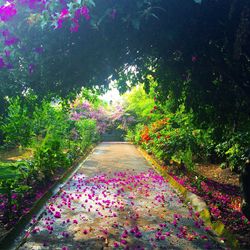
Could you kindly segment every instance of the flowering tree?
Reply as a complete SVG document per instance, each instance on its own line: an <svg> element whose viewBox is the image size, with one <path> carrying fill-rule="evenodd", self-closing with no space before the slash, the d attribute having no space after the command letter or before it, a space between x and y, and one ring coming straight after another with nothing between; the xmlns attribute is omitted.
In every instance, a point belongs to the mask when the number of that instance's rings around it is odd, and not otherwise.
<svg viewBox="0 0 250 250"><path fill-rule="evenodd" d="M15 49L21 49L22 43L26 43L22 33L22 37L16 35L17 31L17 22L21 22L29 27L38 24L42 29L46 26L50 26L54 29L60 29L63 27L63 23L69 20L71 21L70 32L77 32L79 28L81 17L88 21L90 20L89 8L95 6L93 1L76 1L68 1L60 0L62 1L42 0L25 0L15 1L11 0L9 1L4 1L0 7L1 36L1 42L0 46L2 51L2 55L0 58L0 68L12 69L14 65L10 63L11 59L11 54L14 53ZM44 51L43 45L39 46L40 47L33 48L33 52L41 55ZM32 74L36 65L29 63L28 68L29 73Z"/></svg>
<svg viewBox="0 0 250 250"><path fill-rule="evenodd" d="M0 80L1 88L0 92L1 102L3 96L18 94L30 88L38 94L42 96L50 92L61 95L65 95L73 89L78 89L82 86L91 86L95 84L103 85L108 84L106 80L114 71L114 69L123 65L127 58L122 56L118 60L117 53L123 51L122 54L126 55L125 44L115 45L115 40L110 36L111 26L115 33L123 27L129 31L123 34L128 34L131 28L138 27L139 21L134 22L135 19L145 20L144 10L149 9L153 4L158 2L158 0L144 1L110 1L102 0L97 2L90 0L79 1L67 0L56 1L52 0L2 0L0 3ZM125 37L120 36L121 41L127 41Z"/></svg>
<svg viewBox="0 0 250 250"><path fill-rule="evenodd" d="M96 121L98 130L101 134L105 132L109 124L109 120L108 117L107 112L104 108L100 107L95 108L89 101L82 99L76 99L71 105L70 119L73 121L78 121L82 119L91 119Z"/></svg>
<svg viewBox="0 0 250 250"><path fill-rule="evenodd" d="M124 130L127 130L129 125L130 125L135 122L135 117L129 114L126 110L123 103L123 105L116 105L111 107L110 114L110 120L113 127L117 127Z"/></svg>
<svg viewBox="0 0 250 250"><path fill-rule="evenodd" d="M104 107L99 105L96 108L94 104L83 98L76 98L70 105L70 119L75 122L85 119L91 119L96 121L97 128L99 133L102 134L106 132L107 130L119 128L120 129L126 130L130 124L134 122L135 118L127 113L125 108L121 105L113 105Z"/></svg>

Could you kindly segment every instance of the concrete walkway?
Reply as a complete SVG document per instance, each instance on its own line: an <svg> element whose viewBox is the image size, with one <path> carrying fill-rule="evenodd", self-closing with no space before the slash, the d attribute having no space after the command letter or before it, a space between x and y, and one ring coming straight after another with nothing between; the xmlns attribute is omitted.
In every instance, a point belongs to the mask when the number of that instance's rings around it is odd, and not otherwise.
<svg viewBox="0 0 250 250"><path fill-rule="evenodd" d="M220 249L210 236L210 231L202 226L202 220L192 218L193 211L182 203L177 194L162 177L155 173L134 146L126 143L101 143L87 159L77 173L67 183L58 194L48 201L43 215L38 221L35 217L32 222L33 228L26 241L19 249L25 250L29 249L74 250L81 249L85 250L90 249L197 249Z"/></svg>

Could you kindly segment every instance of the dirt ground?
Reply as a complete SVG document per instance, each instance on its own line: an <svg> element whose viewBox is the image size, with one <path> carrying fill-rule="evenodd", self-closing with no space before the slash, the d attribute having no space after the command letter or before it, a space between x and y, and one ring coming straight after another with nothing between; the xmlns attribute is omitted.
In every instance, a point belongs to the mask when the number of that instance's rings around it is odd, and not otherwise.
<svg viewBox="0 0 250 250"><path fill-rule="evenodd" d="M235 173L232 172L229 168L223 169L219 166L221 165L209 164L197 164L195 168L195 171L200 174L208 178L209 179L216 181L222 184L227 184L239 187L239 175Z"/></svg>

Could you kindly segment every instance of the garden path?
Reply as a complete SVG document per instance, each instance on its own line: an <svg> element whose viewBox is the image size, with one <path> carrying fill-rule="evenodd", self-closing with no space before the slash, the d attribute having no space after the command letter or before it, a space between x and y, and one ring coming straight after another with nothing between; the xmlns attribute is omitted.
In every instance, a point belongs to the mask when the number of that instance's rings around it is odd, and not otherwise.
<svg viewBox="0 0 250 250"><path fill-rule="evenodd" d="M193 218L193 211L185 205L177 194L162 177L153 171L149 164L137 150L135 146L127 143L100 143L85 161L82 166L58 193L48 201L44 212L39 219L33 219L33 229L27 236L26 241L19 249L25 250L44 249L62 250L70 249L74 250L81 249L85 250L90 249L184 249L220 249L208 230L204 228L201 221Z"/></svg>

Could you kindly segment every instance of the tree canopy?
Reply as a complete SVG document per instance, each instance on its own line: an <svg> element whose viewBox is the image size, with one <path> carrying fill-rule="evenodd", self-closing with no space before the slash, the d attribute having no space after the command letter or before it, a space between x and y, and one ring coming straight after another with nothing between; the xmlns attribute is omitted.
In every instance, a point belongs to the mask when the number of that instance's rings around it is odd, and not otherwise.
<svg viewBox="0 0 250 250"><path fill-rule="evenodd" d="M139 81L147 84L147 75L152 75L158 82L158 88L160 99L164 100L167 96L176 100L176 104L183 102L197 113L197 118L210 123L224 121L238 125L241 115L249 115L250 77L250 63L249 26L250 4L248 0L205 0L201 1L187 0L146 0L142 1L122 0L101 0L97 2L91 0L81 1L55 1L24 0L20 1L3 1L0 10L1 25L0 88L1 101L5 95L14 95L30 89L42 96L48 93L54 93L64 95L83 86L106 86L111 78L119 80L119 88L123 91L127 88L126 81L130 79L135 85ZM128 71L131 66L135 68L134 72Z"/></svg>

